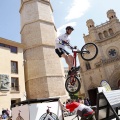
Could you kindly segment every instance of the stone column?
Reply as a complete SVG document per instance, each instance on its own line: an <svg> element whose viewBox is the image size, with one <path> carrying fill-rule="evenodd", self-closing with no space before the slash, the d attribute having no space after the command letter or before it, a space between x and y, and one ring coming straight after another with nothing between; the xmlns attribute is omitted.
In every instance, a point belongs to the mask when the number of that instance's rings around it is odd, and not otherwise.
<svg viewBox="0 0 120 120"><path fill-rule="evenodd" d="M21 3L20 11L21 21L21 40L24 45L25 43L26 48L24 50L24 56L25 76L25 82L26 86L27 96L30 99L42 98L46 98L60 96L66 96L66 93L64 85L64 76L63 78L64 72L63 67L59 58L55 53L55 46L56 30L53 19L53 15L52 14L53 10L52 8L49 0L22 0Z"/></svg>

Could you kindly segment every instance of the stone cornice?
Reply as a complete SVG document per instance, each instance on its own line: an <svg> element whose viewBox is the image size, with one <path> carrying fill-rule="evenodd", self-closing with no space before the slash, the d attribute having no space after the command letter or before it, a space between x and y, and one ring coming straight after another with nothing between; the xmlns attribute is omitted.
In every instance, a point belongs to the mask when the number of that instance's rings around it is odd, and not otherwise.
<svg viewBox="0 0 120 120"><path fill-rule="evenodd" d="M21 4L19 12L21 12L23 5L29 2L36 2L34 1L38 2L37 1L42 3L45 4L50 5L50 7L53 13L53 9L52 6L50 2L46 0L28 0L26 1L25 1L22 3Z"/></svg>
<svg viewBox="0 0 120 120"><path fill-rule="evenodd" d="M58 77L62 78L60 77L65 78L63 75L59 74L57 75L45 75L38 77L33 78L26 80L25 79L25 83L30 82L28 81L33 80L38 78L42 78L53 77Z"/></svg>
<svg viewBox="0 0 120 120"><path fill-rule="evenodd" d="M3 38L0 37L0 43L3 43L4 44L13 46L21 48L25 48L25 46L21 43L20 43L10 40Z"/></svg>
<svg viewBox="0 0 120 120"><path fill-rule="evenodd" d="M37 22L40 22L49 24L53 25L56 31L57 31L57 30L54 23L52 22L40 19L38 20L24 24L24 26L22 26L20 33L22 33L23 28L27 25Z"/></svg>
<svg viewBox="0 0 120 120"><path fill-rule="evenodd" d="M103 65L107 64L118 61L120 60L120 56L118 56L114 58L110 58L105 60L101 60Z"/></svg>
<svg viewBox="0 0 120 120"><path fill-rule="evenodd" d="M101 65L106 65L111 63L114 62L119 61L120 60L120 56L118 56L114 58L111 58L103 60L101 59L99 62L95 63L96 68L103 66Z"/></svg>
<svg viewBox="0 0 120 120"><path fill-rule="evenodd" d="M95 43L101 43L107 41L116 37L119 35L120 35L120 31L117 32L113 35L106 38L104 38L101 40L96 40Z"/></svg>
<svg viewBox="0 0 120 120"><path fill-rule="evenodd" d="M27 47L25 48L23 53L27 52L25 51L33 48L44 46L42 47L50 47L55 48L55 46L54 45L46 44L35 44L37 45L27 46L29 47L25 46Z"/></svg>

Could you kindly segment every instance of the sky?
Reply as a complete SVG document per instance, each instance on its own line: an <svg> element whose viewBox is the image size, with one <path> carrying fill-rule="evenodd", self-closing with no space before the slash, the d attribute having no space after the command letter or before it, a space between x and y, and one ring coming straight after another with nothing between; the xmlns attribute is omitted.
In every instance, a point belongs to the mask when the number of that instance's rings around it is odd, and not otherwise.
<svg viewBox="0 0 120 120"><path fill-rule="evenodd" d="M102 24L100 23L104 23L109 20L108 19L106 14L108 10L112 9L116 12L116 16L120 19L120 0L50 0L53 10L53 14L55 26L56 26L58 35L63 33L65 32L65 28L68 24L69 25L73 26L75 30L74 30L70 36L72 46L73 45L77 45L79 49L86 43L84 43L83 34L87 35L88 33L88 29L86 25L86 21L89 19L93 19L94 23L95 21L95 26ZM21 42L20 27L20 15L19 11L20 7L20 0L1 0L0 7L0 37L8 39L13 41L20 42Z"/></svg>

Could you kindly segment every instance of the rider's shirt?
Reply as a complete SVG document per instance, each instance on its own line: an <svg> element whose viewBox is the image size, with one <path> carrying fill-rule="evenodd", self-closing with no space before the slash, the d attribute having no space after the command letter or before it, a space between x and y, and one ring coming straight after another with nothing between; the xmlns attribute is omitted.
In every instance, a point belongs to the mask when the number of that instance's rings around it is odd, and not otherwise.
<svg viewBox="0 0 120 120"><path fill-rule="evenodd" d="M73 103L66 104L66 108L70 110L70 112L72 112L77 108L79 107L80 103L75 102L71 102Z"/></svg>
<svg viewBox="0 0 120 120"><path fill-rule="evenodd" d="M66 33L61 35L57 38L56 37L55 43L56 41L55 49L60 48L65 49L65 44L60 44L60 41L63 41L70 42L70 40L67 34Z"/></svg>
<svg viewBox="0 0 120 120"><path fill-rule="evenodd" d="M83 111L81 110L86 109L88 113L89 112L93 112L93 111L90 107L80 103L76 102L72 102L72 103L66 105L66 108L70 110L70 112L76 111L77 113L78 110Z"/></svg>

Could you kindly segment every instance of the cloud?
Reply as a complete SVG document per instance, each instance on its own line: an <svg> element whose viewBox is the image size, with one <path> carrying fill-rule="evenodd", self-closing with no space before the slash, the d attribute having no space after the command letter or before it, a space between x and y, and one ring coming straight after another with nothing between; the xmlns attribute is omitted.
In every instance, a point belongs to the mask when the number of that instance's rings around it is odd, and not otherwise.
<svg viewBox="0 0 120 120"><path fill-rule="evenodd" d="M63 4L63 1L61 1L58 3Z"/></svg>
<svg viewBox="0 0 120 120"><path fill-rule="evenodd" d="M57 34L58 36L63 32L65 31L66 26L70 26L75 27L76 26L76 22L71 22L66 24L65 24L58 28L57 30Z"/></svg>
<svg viewBox="0 0 120 120"><path fill-rule="evenodd" d="M65 18L65 20L69 21L73 19L79 18L83 15L85 14L83 13L87 12L85 11L89 9L90 5L89 0L74 0L72 4L70 5L72 6L68 12L68 14Z"/></svg>

